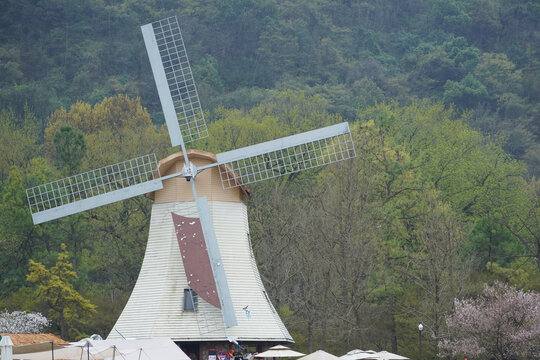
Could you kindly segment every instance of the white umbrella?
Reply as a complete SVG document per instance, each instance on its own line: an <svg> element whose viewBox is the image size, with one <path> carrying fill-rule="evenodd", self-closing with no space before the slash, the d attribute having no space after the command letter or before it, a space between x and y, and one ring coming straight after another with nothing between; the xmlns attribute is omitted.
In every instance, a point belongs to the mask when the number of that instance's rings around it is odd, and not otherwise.
<svg viewBox="0 0 540 360"><path fill-rule="evenodd" d="M350 351L346 354L340 357L341 360L350 360L375 359L379 359L377 354L375 351L371 350L363 351L365 350L356 349Z"/></svg>
<svg viewBox="0 0 540 360"><path fill-rule="evenodd" d="M255 355L255 357L263 358L286 357L300 357L305 355L305 354L298 352L294 351L287 347L282 345L277 345L275 346L270 348L266 351Z"/></svg>
<svg viewBox="0 0 540 360"><path fill-rule="evenodd" d="M336 356L332 354L326 352L322 350L317 351L303 357L302 357L297 360L337 360L340 359Z"/></svg>
<svg viewBox="0 0 540 360"><path fill-rule="evenodd" d="M0 341L1 359L2 360L11 360L13 359L12 352L13 347L13 343L9 336L8 335L4 335Z"/></svg>
<svg viewBox="0 0 540 360"><path fill-rule="evenodd" d="M378 357L377 359L382 360L408 360L409 358L396 354L386 351L381 351L377 353Z"/></svg>

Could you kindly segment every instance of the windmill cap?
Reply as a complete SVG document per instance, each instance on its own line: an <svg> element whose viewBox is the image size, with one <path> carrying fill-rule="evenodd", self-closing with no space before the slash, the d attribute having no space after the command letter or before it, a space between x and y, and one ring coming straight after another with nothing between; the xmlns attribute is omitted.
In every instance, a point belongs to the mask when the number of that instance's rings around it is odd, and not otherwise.
<svg viewBox="0 0 540 360"><path fill-rule="evenodd" d="M159 174L162 176L168 172L172 169L177 162L184 163L184 156L182 151L170 155L158 161ZM192 149L187 150L187 154L190 159L190 162L197 162L197 160L204 162L213 163L217 163L216 155L212 153L200 150ZM242 197L249 198L250 194L250 189L245 185L240 185L239 188L241 192ZM227 172L232 172L232 169L226 164L222 165L218 165L221 169ZM147 192L146 196L154 201L155 199L156 190L152 192L148 193ZM213 169L209 169L205 171L216 171Z"/></svg>

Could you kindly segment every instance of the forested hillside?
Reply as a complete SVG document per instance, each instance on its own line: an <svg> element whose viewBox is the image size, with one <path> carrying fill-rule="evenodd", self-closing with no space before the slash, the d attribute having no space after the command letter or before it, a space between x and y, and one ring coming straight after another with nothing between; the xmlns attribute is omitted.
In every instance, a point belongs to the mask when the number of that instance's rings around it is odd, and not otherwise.
<svg viewBox="0 0 540 360"><path fill-rule="evenodd" d="M302 351L321 347L340 355L353 348L386 349L416 358L419 321L425 325L425 356L433 357L448 334L445 318L453 309L453 299L478 295L485 284L498 280L526 290L540 290L540 182L540 4L534 0L299 0L149 0L86 1L78 0L2 0L0 8L0 309L41 311L54 321L51 329L71 339L94 333L108 334L134 286L145 249L151 201L140 197L34 227L26 201L25 188L67 175L153 152L161 157L179 149L171 149L139 26L177 14L210 128L210 137L191 145L196 148L218 152L343 121L351 121L358 158L352 161L251 186L253 197L248 201L252 242L267 291ZM65 302L66 313L52 308L45 269L60 269L67 260L73 265L74 276L67 274L60 288L76 290L90 302Z"/></svg>

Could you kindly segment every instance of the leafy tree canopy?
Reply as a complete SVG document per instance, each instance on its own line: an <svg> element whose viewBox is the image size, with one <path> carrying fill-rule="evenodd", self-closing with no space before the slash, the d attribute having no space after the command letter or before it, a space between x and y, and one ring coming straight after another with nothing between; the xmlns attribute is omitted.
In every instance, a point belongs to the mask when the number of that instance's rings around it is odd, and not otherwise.
<svg viewBox="0 0 540 360"><path fill-rule="evenodd" d="M36 294L40 303L44 304L47 310L48 316L53 320L57 321L60 327L61 337L64 338L68 336L68 329L72 331L78 331L77 326L83 324L86 318L96 312L96 307L76 291L71 282L78 277L72 268L72 264L68 260L69 255L64 244L59 254L57 262L52 268L48 269L41 263L30 260L29 272L27 276L27 280L37 284ZM80 336L81 335L71 333L70 337Z"/></svg>

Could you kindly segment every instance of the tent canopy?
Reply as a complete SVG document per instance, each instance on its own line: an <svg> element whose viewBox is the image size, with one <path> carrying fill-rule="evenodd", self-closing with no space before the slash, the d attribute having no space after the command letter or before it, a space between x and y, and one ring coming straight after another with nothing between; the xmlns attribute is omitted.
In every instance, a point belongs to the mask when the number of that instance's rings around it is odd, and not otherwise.
<svg viewBox="0 0 540 360"><path fill-rule="evenodd" d="M408 358L403 356L386 351L381 351L376 354L380 357L377 358L380 360L408 360Z"/></svg>
<svg viewBox="0 0 540 360"><path fill-rule="evenodd" d="M188 356L170 339L153 338L155 339L127 340L114 339L112 340L97 340L85 339L73 344L63 347L54 350L54 359L74 359L78 360L87 358L94 359L112 359L113 357L128 360L190 360ZM50 360L52 357L51 343L47 343L49 349L46 351L19 353L13 357L14 360L20 359L29 360Z"/></svg>
<svg viewBox="0 0 540 360"><path fill-rule="evenodd" d="M366 351L358 349L355 349L350 351L346 354L340 357L341 360L353 360L374 359L378 359L377 357L373 357L377 354L376 352L372 350L368 350Z"/></svg>
<svg viewBox="0 0 540 360"><path fill-rule="evenodd" d="M376 352L372 350L363 351L363 350L356 349L350 351L346 354L340 357L339 360L408 360L408 358L400 355L391 353L392 352L384 351Z"/></svg>
<svg viewBox="0 0 540 360"><path fill-rule="evenodd" d="M332 354L326 352L322 350L319 350L312 353L298 359L299 360L337 360L340 359L336 356Z"/></svg>
<svg viewBox="0 0 540 360"><path fill-rule="evenodd" d="M255 355L255 357L262 358L285 357L300 357L305 355L305 354L298 352L294 351L287 347L282 345L277 345L270 348L266 351Z"/></svg>

